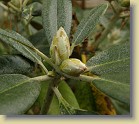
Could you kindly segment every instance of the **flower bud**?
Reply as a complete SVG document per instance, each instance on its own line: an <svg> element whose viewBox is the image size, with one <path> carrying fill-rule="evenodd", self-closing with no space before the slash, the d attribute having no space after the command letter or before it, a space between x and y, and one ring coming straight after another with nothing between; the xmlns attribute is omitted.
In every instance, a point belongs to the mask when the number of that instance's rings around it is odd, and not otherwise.
<svg viewBox="0 0 139 124"><path fill-rule="evenodd" d="M83 63L78 59L71 58L69 59L64 60L60 66L61 71L62 71L67 74L73 76L78 76L82 73L87 69L86 65Z"/></svg>
<svg viewBox="0 0 139 124"><path fill-rule="evenodd" d="M52 60L56 63L54 64L60 65L62 61L69 58L70 54L70 46L69 39L65 31L61 26L60 29L57 31L56 36L54 36L52 43L50 47L50 53Z"/></svg>

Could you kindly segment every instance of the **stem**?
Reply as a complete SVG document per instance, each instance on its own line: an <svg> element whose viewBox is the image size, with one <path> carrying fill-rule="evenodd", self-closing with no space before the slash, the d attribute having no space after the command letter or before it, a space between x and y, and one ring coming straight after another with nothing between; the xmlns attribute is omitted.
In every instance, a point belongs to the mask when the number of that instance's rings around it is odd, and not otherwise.
<svg viewBox="0 0 139 124"><path fill-rule="evenodd" d="M29 25L27 25L27 21L24 19L21 20L23 25L26 32L30 37L31 33L31 32L29 28Z"/></svg>
<svg viewBox="0 0 139 124"><path fill-rule="evenodd" d="M0 6L4 9L8 11L10 9L8 7L1 2L0 1Z"/></svg>
<svg viewBox="0 0 139 124"><path fill-rule="evenodd" d="M63 98L61 94L57 88L55 87L52 88L54 92L58 98L58 99L62 99Z"/></svg>
<svg viewBox="0 0 139 124"><path fill-rule="evenodd" d="M32 16L27 20L27 24L25 25L29 25L31 21L34 17Z"/></svg>
<svg viewBox="0 0 139 124"><path fill-rule="evenodd" d="M91 81L95 80L100 78L96 76L94 77L93 77L85 75L80 75L78 78L78 80L86 82L93 82Z"/></svg>
<svg viewBox="0 0 139 124"><path fill-rule="evenodd" d="M44 81L51 80L53 81L49 83L48 91L47 92L46 96L44 100L44 102L42 106L40 114L42 115L47 114L50 108L51 103L54 95L54 91L57 96L59 100L60 99L62 100L63 97L62 97L57 88L56 88L59 83L60 79L59 77L54 78L54 79L51 77L47 75L43 75L45 76L41 76L29 79L32 81ZM89 76L82 75L78 77L75 77L76 81L77 80L85 81L90 83L91 82L95 79L99 79L98 78L94 78Z"/></svg>
<svg viewBox="0 0 139 124"><path fill-rule="evenodd" d="M30 0L24 0L23 5L23 7L25 7L29 1Z"/></svg>
<svg viewBox="0 0 139 124"><path fill-rule="evenodd" d="M109 1L109 3L114 13L117 14L117 12L112 3Z"/></svg>
<svg viewBox="0 0 139 124"><path fill-rule="evenodd" d="M130 17L130 13L127 13L123 15L120 15L120 18L123 18Z"/></svg>
<svg viewBox="0 0 139 124"><path fill-rule="evenodd" d="M75 45L75 43L72 43L71 47L71 51L70 55L71 55L74 49Z"/></svg>
<svg viewBox="0 0 139 124"><path fill-rule="evenodd" d="M87 82L91 82L96 79L99 79L99 77L95 76L97 77L86 76L88 75L81 75L78 77L71 76L63 74L65 77L70 78L76 80Z"/></svg>
<svg viewBox="0 0 139 124"><path fill-rule="evenodd" d="M22 0L19 0L20 4L20 11L22 11Z"/></svg>
<svg viewBox="0 0 139 124"><path fill-rule="evenodd" d="M39 55L51 66L56 70L56 72L60 73L60 71L58 67L53 63L51 59L44 54L34 47L35 48L31 48Z"/></svg>
<svg viewBox="0 0 139 124"><path fill-rule="evenodd" d="M42 75L44 76L40 76L29 79L32 81L38 81L42 82L43 81L52 80L53 78L47 75Z"/></svg>
<svg viewBox="0 0 139 124"><path fill-rule="evenodd" d="M0 6L7 11L9 11L15 14L15 12L11 9L9 8L1 2L0 1Z"/></svg>
<svg viewBox="0 0 139 124"><path fill-rule="evenodd" d="M78 77L71 76L64 73L54 64L52 63L50 58L49 58L37 49L35 48L31 48L34 50L39 54L37 55L39 55L49 64L54 68L56 72L60 74L62 76L73 79L78 80L89 82L94 80L99 78L97 77L92 77L84 75L81 75Z"/></svg>
<svg viewBox="0 0 139 124"><path fill-rule="evenodd" d="M40 76L29 79L32 81L43 81L52 80L53 79L53 83L49 83L52 84L54 85L52 86L57 86L58 85L57 81L58 83L60 79L58 78L52 79L54 78L53 77L46 75L42 75L44 76ZM78 77L71 76L64 74L67 78L72 78L70 79L78 80L86 82L91 82L96 79L99 79L99 77L93 77L85 75L81 75ZM62 72L62 74L63 74L63 73Z"/></svg>
<svg viewBox="0 0 139 124"><path fill-rule="evenodd" d="M47 90L46 96L44 100L43 106L42 106L40 114L43 115L48 113L50 107L54 94L53 87L56 87L58 85L59 81L60 80L56 78L51 82L49 83L48 92Z"/></svg>
<svg viewBox="0 0 139 124"><path fill-rule="evenodd" d="M9 1L8 5L14 10L18 12L22 12L20 10L11 3Z"/></svg>
<svg viewBox="0 0 139 124"><path fill-rule="evenodd" d="M42 62L40 62L38 63L45 72L47 75L48 71L47 69Z"/></svg>
<svg viewBox="0 0 139 124"><path fill-rule="evenodd" d="M21 44L33 50L34 51L44 59L48 64L54 68L56 72L60 74L62 76L73 79L78 80L89 82L95 79L98 79L98 77L92 77L84 75L81 75L78 77L71 76L64 73L57 67L58 66L53 63L52 62L50 58L45 55L37 49L34 47L28 45L24 43L20 42Z"/></svg>
<svg viewBox="0 0 139 124"><path fill-rule="evenodd" d="M37 49L35 48L34 48L37 53L45 60L46 60L46 62L52 66L56 71L58 73L62 76L64 76L64 77L73 79L82 81L91 82L96 79L98 79L98 77L94 77L83 75L81 75L78 77L71 76L64 73L55 65L52 63L50 58L49 58Z"/></svg>

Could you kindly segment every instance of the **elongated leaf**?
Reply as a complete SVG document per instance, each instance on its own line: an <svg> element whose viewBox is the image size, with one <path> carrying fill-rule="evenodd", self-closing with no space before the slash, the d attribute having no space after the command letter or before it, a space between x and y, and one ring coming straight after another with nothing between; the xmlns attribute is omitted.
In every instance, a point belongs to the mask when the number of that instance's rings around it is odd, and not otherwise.
<svg viewBox="0 0 139 124"><path fill-rule="evenodd" d="M41 108L44 102L44 100L46 96L46 94L48 90L49 84L53 82L49 81L45 82L47 81L45 81L41 83L41 90L40 94L38 98L38 101L40 105ZM56 96L54 95L50 106L49 109L48 113L46 114L51 115L59 115L60 114L59 107L59 102Z"/></svg>
<svg viewBox="0 0 139 124"><path fill-rule="evenodd" d="M4 56L0 56L0 74L28 74L32 73L34 68L33 65L34 65L33 62L24 57L20 55L2 55Z"/></svg>
<svg viewBox="0 0 139 124"><path fill-rule="evenodd" d="M67 101L72 101L72 97L71 99L67 99L67 97L65 97L67 100L64 99L62 95L57 88L53 88L54 91L58 99L59 103L60 114L65 115L84 115L91 114L95 115L98 113L94 112L90 112L83 109L80 109L78 105L74 106L76 105L69 104L71 103L66 101L69 100ZM64 87L68 87L65 85L65 82L62 82L60 87L63 85ZM65 90L63 90L60 88L62 92L63 91ZM70 94L68 94L70 97L71 92ZM64 96L66 95L64 94L63 94Z"/></svg>
<svg viewBox="0 0 139 124"><path fill-rule="evenodd" d="M65 83L67 82L61 81L59 85L58 84L58 88L63 97L62 99L64 99L73 107L79 109L79 106L77 101L72 91L68 85ZM60 114L59 103L59 102L56 96L54 95L52 102L49 109L48 114L52 115L56 115ZM44 98L46 94L47 90L48 92L48 87L49 83L50 83L52 82L47 83L45 82L43 83L42 84L42 88L38 101L39 99L40 104L42 104L44 100Z"/></svg>
<svg viewBox="0 0 139 124"><path fill-rule="evenodd" d="M72 11L71 0L43 0L43 7L42 11L43 23L43 27L45 31L45 34L47 38L47 42L48 40L49 44L51 44L53 37L56 33L58 29L62 26L65 30L68 35L70 32L72 16Z"/></svg>
<svg viewBox="0 0 139 124"><path fill-rule="evenodd" d="M43 0L43 6L42 13L43 23L43 27L45 31L45 34L49 43L50 44L51 44L53 36L56 34L57 28L57 17L56 19L57 15L57 8L56 10L57 6L57 1L55 0Z"/></svg>
<svg viewBox="0 0 139 124"><path fill-rule="evenodd" d="M68 36L70 33L72 18L72 7L71 0L57 0L57 12L58 16L57 17L57 21L58 29L62 26L63 27L67 34Z"/></svg>
<svg viewBox="0 0 139 124"><path fill-rule="evenodd" d="M34 62L35 62L43 66L43 63L41 61L41 57L36 54L38 53L36 53L31 49L26 46L28 46L32 48L34 48L34 46L25 38L19 34L13 31L6 31L2 29L0 29L0 39L11 46L17 50L23 55Z"/></svg>
<svg viewBox="0 0 139 124"><path fill-rule="evenodd" d="M59 115L60 113L59 107L59 103L57 98L55 94L53 98L53 99L48 112L47 114L50 115Z"/></svg>
<svg viewBox="0 0 139 124"><path fill-rule="evenodd" d="M103 15L106 10L108 6L107 4L103 4L101 5L100 5L92 9L88 16L84 19L83 19L79 25L75 34L73 38L72 43L75 45L77 45L83 41L93 30L98 23L99 22L99 18Z"/></svg>
<svg viewBox="0 0 139 124"><path fill-rule="evenodd" d="M63 97L69 104L75 108L79 108L78 109L80 108L76 98L74 94L71 89L65 81L61 81L58 87L59 90Z"/></svg>
<svg viewBox="0 0 139 124"><path fill-rule="evenodd" d="M129 104L130 102L130 46L127 42L126 44L119 45L112 47L109 49L100 53L97 55L91 58L87 63L87 65L90 71L94 74L98 75L99 77L99 78L93 81L93 84L102 91L108 95L122 102L127 103Z"/></svg>
<svg viewBox="0 0 139 124"><path fill-rule="evenodd" d="M31 81L30 78L23 75L17 74L6 74L4 75L0 75L0 114L4 114L8 115L15 114L22 114L26 112L33 104L37 98L40 92L40 85L35 81Z"/></svg>
<svg viewBox="0 0 139 124"><path fill-rule="evenodd" d="M12 30L6 30L0 29L0 35L2 36L6 36L4 37L10 38L14 40L18 41L31 47L33 47L33 45L25 38L18 33Z"/></svg>
<svg viewBox="0 0 139 124"><path fill-rule="evenodd" d="M57 88L53 88L54 91L57 97L59 102L60 114L65 115L72 115L76 113L75 108L68 103L62 96L58 89Z"/></svg>

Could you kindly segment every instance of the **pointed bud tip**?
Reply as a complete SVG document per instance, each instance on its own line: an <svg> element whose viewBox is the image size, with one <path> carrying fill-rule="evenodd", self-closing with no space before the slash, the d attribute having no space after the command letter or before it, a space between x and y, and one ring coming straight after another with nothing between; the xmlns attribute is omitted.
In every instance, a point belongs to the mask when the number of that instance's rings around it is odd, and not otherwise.
<svg viewBox="0 0 139 124"><path fill-rule="evenodd" d="M64 30L64 28L62 26L58 29L60 30Z"/></svg>
<svg viewBox="0 0 139 124"><path fill-rule="evenodd" d="M51 57L56 64L57 62L57 65L60 65L63 60L64 62L64 60L69 58L70 54L70 44L69 39L63 27L60 27L53 39L52 43L50 47L50 53Z"/></svg>

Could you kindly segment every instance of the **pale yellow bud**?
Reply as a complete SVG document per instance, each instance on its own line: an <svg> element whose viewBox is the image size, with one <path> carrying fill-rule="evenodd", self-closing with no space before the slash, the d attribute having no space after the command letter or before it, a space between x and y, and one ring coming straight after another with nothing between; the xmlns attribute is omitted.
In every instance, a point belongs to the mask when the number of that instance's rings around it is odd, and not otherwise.
<svg viewBox="0 0 139 124"><path fill-rule="evenodd" d="M87 69L86 65L83 63L78 59L71 58L69 59L64 60L60 66L61 71L62 71L67 74L73 76L78 76L82 73Z"/></svg>
<svg viewBox="0 0 139 124"><path fill-rule="evenodd" d="M70 46L69 39L65 31L61 26L60 29L57 31L56 36L54 36L52 43L50 47L50 53L51 57L55 64L56 63L58 65L60 65L62 61L69 58L70 54Z"/></svg>

